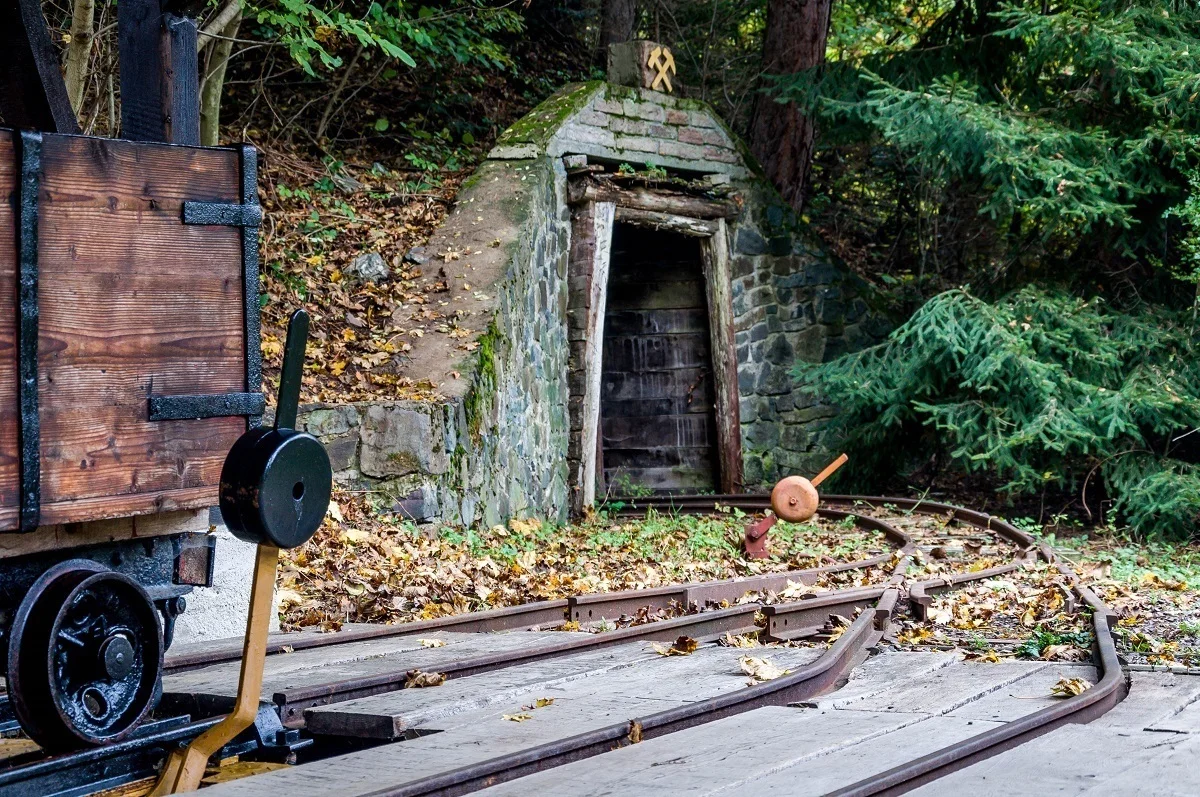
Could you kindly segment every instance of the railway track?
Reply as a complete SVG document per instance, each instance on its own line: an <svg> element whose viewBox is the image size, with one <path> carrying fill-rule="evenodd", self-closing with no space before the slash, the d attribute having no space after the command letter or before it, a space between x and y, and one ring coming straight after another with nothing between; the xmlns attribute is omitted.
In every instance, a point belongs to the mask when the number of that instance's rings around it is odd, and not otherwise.
<svg viewBox="0 0 1200 797"><path fill-rule="evenodd" d="M1011 525L982 513L937 503L880 497L826 496L822 515L829 520L851 520L860 528L882 533L892 550L856 561L818 568L654 589L595 594L394 626L354 626L335 634L298 634L271 640L264 717L252 738L237 740L242 752L308 759L302 744L336 738L335 750L353 749L344 725L357 709L394 699L412 673L406 663L425 656L449 682L489 673L522 672L610 654L618 658L635 643L670 642L684 635L705 644L726 636L754 633L771 642L814 641L805 658L780 678L604 723L457 766L347 794L394 795L463 794L598 756L633 742L668 736L770 706L784 706L809 700L838 688L885 634L898 607L920 617L933 595L1017 570L1039 559L1058 565L1080 603L1092 608L1098 680L1081 694L909 760L830 793L853 795L902 793L1067 723L1088 721L1112 707L1123 697L1124 680L1111 639L1111 613L1044 546ZM196 722L170 717L117 747L47 759L19 759L0 769L0 794L82 794L80 783L115 785L146 777L164 751L201 731L229 706L239 649L230 644L205 651L185 649L167 659L169 691L174 679L226 679L228 690L168 694L163 707L206 718ZM1003 541L1011 561L975 572L958 572L920 581L909 581L906 570L925 547L890 520L915 514L937 515ZM621 511L630 514L646 511L712 512L717 505L755 512L768 508L767 496L676 497L640 502ZM812 584L832 572L880 572L878 583L791 601L770 600L790 584ZM341 759L337 758L218 787L215 793L296 793L285 776ZM403 728L385 711L374 709L373 724L349 725L373 738L368 744L421 737L421 728ZM567 622L583 624L634 618L639 614L666 614L666 618L594 633L543 632ZM472 651L470 641L485 632L504 632L505 639L526 633L533 642L506 650ZM299 656L330 657L337 665L283 671L273 687L270 669L299 661ZM431 649L386 650L438 635L453 643ZM379 757L384 747L347 754ZM830 618L853 618L845 628L835 628ZM764 599L737 603L746 593L759 593ZM360 659L343 652L362 651Z"/></svg>

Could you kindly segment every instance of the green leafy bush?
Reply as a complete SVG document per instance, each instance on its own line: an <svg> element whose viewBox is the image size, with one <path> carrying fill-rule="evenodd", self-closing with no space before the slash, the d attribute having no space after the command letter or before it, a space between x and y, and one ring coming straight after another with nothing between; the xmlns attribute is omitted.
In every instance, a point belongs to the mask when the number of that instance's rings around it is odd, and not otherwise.
<svg viewBox="0 0 1200 797"><path fill-rule="evenodd" d="M837 421L856 456L857 472L867 478L915 466L938 454L966 472L983 472L1006 480L1003 491L1034 494L1049 486L1078 489L1090 478L1102 478L1117 511L1136 532L1146 535L1185 535L1196 531L1200 517L1200 468L1172 457L1172 444L1200 423L1200 377L1192 315L1144 306L1136 315L1116 312L1099 299L1084 299L1029 287L990 305L961 289L935 296L880 345L822 365L800 364L798 378L843 410Z"/></svg>

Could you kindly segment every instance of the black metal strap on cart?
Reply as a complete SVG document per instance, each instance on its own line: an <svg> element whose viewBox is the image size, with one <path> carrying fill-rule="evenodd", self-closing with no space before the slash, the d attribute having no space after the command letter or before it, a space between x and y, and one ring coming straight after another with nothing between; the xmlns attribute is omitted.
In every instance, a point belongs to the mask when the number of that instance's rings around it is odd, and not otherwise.
<svg viewBox="0 0 1200 797"><path fill-rule="evenodd" d="M40 474L40 430L38 384L38 203L41 178L42 135L36 132L22 131L19 136L20 178L19 188L18 259L18 313L17 336L19 421L18 426L18 444L20 459L19 526L21 532L33 531L39 526L41 497Z"/></svg>
<svg viewBox="0 0 1200 797"><path fill-rule="evenodd" d="M258 230L263 215L257 197L257 152L252 146L242 145L239 150L241 180L240 203L227 203L190 201L183 204L183 223L189 225L215 225L241 227L244 306L245 374L245 392L201 395L153 396L149 399L149 420L154 421L197 419L236 416L247 416L249 428L259 425L266 402L261 392L261 362L259 306Z"/></svg>

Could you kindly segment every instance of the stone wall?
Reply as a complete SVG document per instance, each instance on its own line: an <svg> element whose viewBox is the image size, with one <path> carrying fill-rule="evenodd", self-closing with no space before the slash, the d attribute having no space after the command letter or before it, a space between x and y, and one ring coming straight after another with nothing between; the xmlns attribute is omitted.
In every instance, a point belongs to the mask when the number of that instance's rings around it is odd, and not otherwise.
<svg viewBox="0 0 1200 797"><path fill-rule="evenodd" d="M476 174L464 184L451 216L426 247L435 268L441 258L449 269L469 268L474 297L461 303L457 322L472 330L474 353L454 363L445 350L416 351L413 365L433 374L441 399L302 408L300 424L326 442L339 482L392 495L396 509L413 517L467 525L500 523L512 516L534 515L562 521L569 510L570 417L568 273L571 219L566 200L565 155L584 155L599 162L662 166L731 187L744 200L743 212L728 224L746 488L762 487L789 473L814 473L830 456L837 442L826 439L822 427L834 410L794 387L791 372L797 360L823 361L877 341L888 327L869 311L863 287L833 262L767 183L745 147L704 104L648 91L596 82L566 87L506 131Z"/></svg>
<svg viewBox="0 0 1200 797"><path fill-rule="evenodd" d="M503 134L491 157L555 157L580 153L599 160L671 168L692 176L711 175L732 186L743 199L743 212L729 224L745 481L746 488L767 486L788 473L814 474L831 459L838 441L829 439L823 427L836 411L809 393L796 390L792 371L797 361L822 362L880 341L890 328L884 319L868 310L865 286L837 264L767 181L745 145L705 103L635 88L593 82L564 89Z"/></svg>
<svg viewBox="0 0 1200 797"><path fill-rule="evenodd" d="M768 485L789 474L814 475L834 456L839 443L824 428L837 411L817 396L797 388L793 372L798 361L821 363L881 341L891 328L885 317L869 310L867 285L838 266L811 235L793 222L790 209L784 207L772 190L758 187L759 201L749 201L732 240L732 271L744 467L746 485Z"/></svg>
<svg viewBox="0 0 1200 797"><path fill-rule="evenodd" d="M302 406L298 424L325 442L339 484L390 495L396 509L418 520L440 519L450 524L497 524L513 516L533 515L565 520L568 504L566 475L567 405L566 270L569 222L564 196L565 172L560 162L531 161L487 161L460 191L455 211L426 247L434 260L470 269L479 333L472 342L474 353L455 363L439 362L439 367L453 369L454 379L444 382L440 400Z"/></svg>

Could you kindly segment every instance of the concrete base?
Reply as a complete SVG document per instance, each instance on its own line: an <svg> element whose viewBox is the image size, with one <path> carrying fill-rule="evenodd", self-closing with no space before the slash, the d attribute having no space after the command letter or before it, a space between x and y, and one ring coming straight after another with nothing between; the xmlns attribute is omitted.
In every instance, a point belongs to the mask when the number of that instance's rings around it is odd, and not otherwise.
<svg viewBox="0 0 1200 797"><path fill-rule="evenodd" d="M195 588L187 598L187 609L176 621L174 644L239 637L244 635L255 554L255 546L237 539L224 527L218 508L210 509L210 523L216 528L212 533L216 540L216 559L212 588ZM278 612L273 610L271 631L279 630Z"/></svg>

